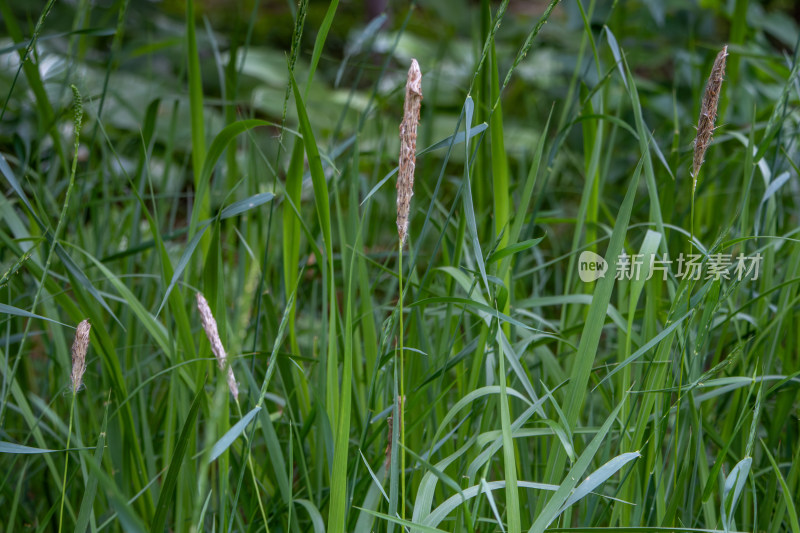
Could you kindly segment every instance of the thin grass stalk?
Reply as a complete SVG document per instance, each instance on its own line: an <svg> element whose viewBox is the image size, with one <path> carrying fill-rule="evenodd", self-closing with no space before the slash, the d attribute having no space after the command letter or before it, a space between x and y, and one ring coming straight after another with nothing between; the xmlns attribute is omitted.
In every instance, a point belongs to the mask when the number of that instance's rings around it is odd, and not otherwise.
<svg viewBox="0 0 800 533"><path fill-rule="evenodd" d="M695 240L694 226L695 212L695 197L699 174L705 159L705 154L712 139L716 121L721 87L725 72L727 54L727 45L725 45L716 57L704 91L694 144L692 167L692 185L690 209L690 241L689 246L690 254ZM675 427L675 460L678 461L678 431L680 420L680 408L683 392L682 387L683 383L686 348L682 352L679 373L677 403ZM672 482L677 483L677 468ZM687 311L691 309L690 298L687 302Z"/></svg>
<svg viewBox="0 0 800 533"><path fill-rule="evenodd" d="M255 469L253 461L253 457L251 453L247 453L247 459L248 469L251 475L251 480L256 494L256 498L262 518L264 522L265 533L270 533L266 512L262 501L258 482L255 473ZM247 449L250 450L252 445L250 437L246 431L243 431L242 433ZM238 416L240 420L243 418L243 414L239 400L236 398L235 400ZM231 516L231 525L235 519ZM232 510L235 514L235 509Z"/></svg>
<svg viewBox="0 0 800 533"><path fill-rule="evenodd" d="M226 373L226 379L229 390L234 399L240 420L243 415L240 403L238 399L238 386L232 369L220 337L216 321L204 296L199 291L196 295L197 306L201 319L202 325L218 363L219 369ZM255 472L252 456L248 454L248 467L262 518L267 532L269 532L267 516L261 497L260 491ZM250 444L249 439L245 433L245 438L248 448Z"/></svg>
<svg viewBox="0 0 800 533"><path fill-rule="evenodd" d="M5 111L8 107L9 101L14 91L14 88L19 77L20 72L29 64L28 60L35 47L40 34L43 28L43 24L54 6L56 0L50 0L45 6L44 10L41 13L34 28L33 34L23 52L19 52L20 58L19 66L17 69L10 88L0 111L0 122L4 117ZM57 140L55 134L53 137L55 144L60 145Z"/></svg>
<svg viewBox="0 0 800 533"><path fill-rule="evenodd" d="M72 358L72 369L70 382L72 395L71 393L70 415L65 452L66 452L62 485L62 489L58 532L62 531L63 523L63 514L64 508L69 457L69 450L74 419L75 401L77 393L83 386L83 376L86 370L86 356L88 349L91 325L88 319L84 319L77 327L71 352Z"/></svg>
<svg viewBox="0 0 800 533"><path fill-rule="evenodd" d="M72 397L66 447L66 452L59 518L59 533L62 529L63 523L63 511L65 499L67 470L68 470L69 448L74 415L75 396L82 383L82 379L85 372L85 358L88 347L89 327L89 321L85 320L78 325L72 351L73 366L71 375ZM76 86L71 84L73 95L73 125L75 129L74 151L69 183L64 205L53 238L44 271L34 299L33 310L35 309L45 281L49 264L58 241L58 235L66 214L77 170L78 154L83 115L82 98ZM24 338L28 333L32 321L28 321L23 339L20 343L20 353L24 344ZM21 358L19 353L14 369Z"/></svg>
<svg viewBox="0 0 800 533"><path fill-rule="evenodd" d="M390 474L391 462L391 457L394 449L393 445L394 439L393 440L394 424L394 415L387 416L387 433L388 437L387 441L387 445L385 449L385 458L384 465L385 475L388 477Z"/></svg>
<svg viewBox="0 0 800 533"><path fill-rule="evenodd" d="M403 339L404 335L403 272L402 261L404 244L407 237L410 213L410 202L413 195L413 190L416 156L416 145L422 95L420 67L416 59L412 59L407 78L403 118L399 127L401 139L397 185L397 223L399 247L398 262L399 296L398 300L399 314L399 323L398 344L399 350L400 426L401 518L405 520L405 424L404 407L405 403L404 376L404 350Z"/></svg>
<svg viewBox="0 0 800 533"><path fill-rule="evenodd" d="M401 505L401 518L405 519L405 444L405 424L402 423L404 418L404 402L401 400L405 397L404 382L404 323L403 316L404 312L403 297L403 273L402 266L403 246L401 238L398 259L399 291L399 337L398 341L399 347L399 371L400 403L399 407L400 421L399 429L400 431L400 449L399 449L401 461L400 469L401 475L401 489L400 493Z"/></svg>
<svg viewBox="0 0 800 533"><path fill-rule="evenodd" d="M72 165L64 203L52 238L42 273L32 302L31 312L35 313L43 291L50 267L63 226L68 208L76 176L83 115L82 98L76 86L71 84L73 95L73 124L75 133ZM21 338L18 345L17 355L9 375L8 382L12 380L20 363L23 359L22 355L26 340L30 331L33 321L29 320L26 324ZM5 409L8 404L7 399L10 388L4 390L0 404L0 427L2 427L5 413Z"/></svg>

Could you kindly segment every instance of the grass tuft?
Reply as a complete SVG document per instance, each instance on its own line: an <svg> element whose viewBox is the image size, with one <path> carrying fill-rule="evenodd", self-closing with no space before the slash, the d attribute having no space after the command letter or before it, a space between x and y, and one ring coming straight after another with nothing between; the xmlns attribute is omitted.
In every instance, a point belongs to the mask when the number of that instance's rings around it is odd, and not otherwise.
<svg viewBox="0 0 800 533"><path fill-rule="evenodd" d="M2 531L470 532L800 532L795 494L800 493L800 322L800 213L798 209L800 28L785 2L747 1L687 3L570 1L417 3L407 8L367 1L364 5L191 0L148 7L126 0L110 3L6 0L0 8L0 281L0 494Z"/></svg>

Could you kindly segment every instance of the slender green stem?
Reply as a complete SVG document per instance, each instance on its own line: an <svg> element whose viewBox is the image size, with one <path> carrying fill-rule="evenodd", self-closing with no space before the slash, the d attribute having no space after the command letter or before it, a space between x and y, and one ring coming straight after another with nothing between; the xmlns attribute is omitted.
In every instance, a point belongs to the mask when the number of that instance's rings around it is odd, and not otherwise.
<svg viewBox="0 0 800 533"><path fill-rule="evenodd" d="M675 429L674 427L675 442L674 446L675 464L679 464L679 436L681 403L683 391L682 386L686 352L686 347L681 353L680 363L678 385L676 404ZM693 178L692 190L690 202L690 235L689 252L691 256L694 245L694 226L695 197L699 168L697 173ZM678 468L673 469L673 484L677 487ZM687 300L687 311L691 311L691 296ZM691 295L691 285L688 293ZM685 342L689 342L688 336Z"/></svg>
<svg viewBox="0 0 800 533"><path fill-rule="evenodd" d="M83 112L80 96L76 87L72 84L75 102L75 109L74 124L75 128L74 151L69 181L63 206L51 240L41 277L37 286L30 312L35 313L45 286L53 256L55 252L59 237L62 230L68 209L77 171L78 158ZM34 321L28 320L25 326L22 337L18 345L17 356L7 379L8 383L12 380L21 361L26 339ZM4 387L0 404L0 425L2 427L5 413L5 408L8 402L6 396L10 388ZM43 228L46 237L49 228Z"/></svg>
<svg viewBox="0 0 800 533"><path fill-rule="evenodd" d="M400 393L399 401L400 405L400 435L401 481L401 519L405 519L405 445L405 418L404 414L405 408L404 375L404 350L403 339L404 335L403 308L403 270L402 268L403 244L401 240L399 248L398 273L399 281L399 330L398 337L400 365L400 377L399 381Z"/></svg>
<svg viewBox="0 0 800 533"><path fill-rule="evenodd" d="M70 415L67 438L66 445L66 453L63 477L60 511L59 516L59 526L58 531L61 532L63 523L63 516L66 488L66 482L68 469L69 453L71 434L73 425L76 390L72 386L72 399L70 407Z"/></svg>
<svg viewBox="0 0 800 533"><path fill-rule="evenodd" d="M690 253L693 245L694 247L694 222L695 202L695 198L696 186L697 182L695 176L695 182L694 180L692 191L690 203Z"/></svg>
<svg viewBox="0 0 800 533"><path fill-rule="evenodd" d="M242 434L246 443L248 468L249 468L258 506L263 520L266 533L270 532L268 525L267 515L263 504L254 468L252 456L249 452L251 445L249 437L246 431L243 431ZM238 398L235 398L235 401L239 418L241 420L243 416L242 410Z"/></svg>

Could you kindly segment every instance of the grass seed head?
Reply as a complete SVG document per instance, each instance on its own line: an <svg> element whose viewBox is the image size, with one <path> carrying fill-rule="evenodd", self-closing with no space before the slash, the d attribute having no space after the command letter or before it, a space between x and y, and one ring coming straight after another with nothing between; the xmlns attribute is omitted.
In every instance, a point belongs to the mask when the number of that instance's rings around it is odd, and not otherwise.
<svg viewBox="0 0 800 533"><path fill-rule="evenodd" d="M200 314L202 326L210 343L212 351L216 358L220 369L227 373L227 381L229 389L234 398L238 401L238 386L232 369L227 360L227 355L220 338L216 321L211 311L208 303L202 294L198 292L196 296L197 300L197 306Z"/></svg>
<svg viewBox="0 0 800 533"><path fill-rule="evenodd" d="M79 135L82 127L82 123L84 111L81 94L73 83L70 87L73 93L73 122L76 134Z"/></svg>
<svg viewBox="0 0 800 533"><path fill-rule="evenodd" d="M73 393L77 392L82 388L83 382L83 377L86 370L86 357L88 350L91 325L88 319L84 319L77 327L72 349L72 365L71 382Z"/></svg>
<svg viewBox="0 0 800 533"><path fill-rule="evenodd" d="M725 72L727 49L727 44L718 54L715 60L706 86L701 105L701 109L697 129L697 133L694 143L694 150L692 166L693 192L696 188L698 174L703 163L706 151L711 141L716 121L721 87Z"/></svg>
<svg viewBox="0 0 800 533"><path fill-rule="evenodd" d="M422 96L421 73L418 62L413 58L412 60L407 79L403 118L400 125L400 145L399 166L397 184L397 225L400 247L402 247L407 237L411 199L413 195L413 191L417 134Z"/></svg>

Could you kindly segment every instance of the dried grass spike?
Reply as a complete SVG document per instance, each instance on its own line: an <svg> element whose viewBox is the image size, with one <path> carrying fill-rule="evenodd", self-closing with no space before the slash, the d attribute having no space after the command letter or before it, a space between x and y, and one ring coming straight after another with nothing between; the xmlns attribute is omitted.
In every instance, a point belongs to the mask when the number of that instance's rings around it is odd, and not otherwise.
<svg viewBox="0 0 800 533"><path fill-rule="evenodd" d="M721 87L725 72L727 49L727 44L718 54L714 62L705 90L701 105L701 109L697 129L697 133L694 143L694 150L692 166L693 192L696 188L699 171L704 161L705 154L712 138L716 120Z"/></svg>
<svg viewBox="0 0 800 533"><path fill-rule="evenodd" d="M218 363L219 368L227 373L227 383L230 391L234 398L238 401L238 386L232 369L227 360L227 355L220 338L216 321L211 311L208 303L202 294L198 292L196 296L197 298L197 306L200 314L202 326L205 332Z"/></svg>
<svg viewBox="0 0 800 533"><path fill-rule="evenodd" d="M387 445L385 451L385 464L384 462L385 471L388 475L389 470L391 461L391 457L393 446L393 416L387 416L387 428L388 440Z"/></svg>
<svg viewBox="0 0 800 533"><path fill-rule="evenodd" d="M390 465L393 446L393 435L394 423L393 416L389 416L387 420L388 442L385 451L385 461L384 466L388 476ZM400 414L401 423L399 427L402 428L402 420L403 406L405 397L401 400L400 395L396 399L398 406L398 411Z"/></svg>
<svg viewBox="0 0 800 533"><path fill-rule="evenodd" d="M401 144L400 146L399 165L397 184L397 225L400 247L405 243L409 223L410 203L413 193L417 134L422 96L421 73L418 62L413 58L412 60L407 79L403 118L399 127Z"/></svg>
<svg viewBox="0 0 800 533"><path fill-rule="evenodd" d="M73 393L77 392L82 388L83 382L83 377L86 370L86 357L88 350L91 325L87 318L78 324L72 348L72 365L71 382Z"/></svg>

